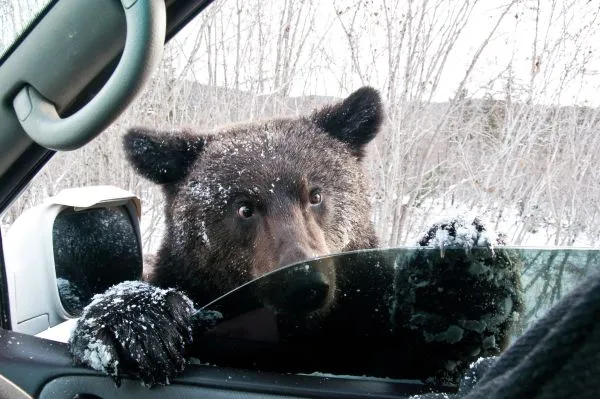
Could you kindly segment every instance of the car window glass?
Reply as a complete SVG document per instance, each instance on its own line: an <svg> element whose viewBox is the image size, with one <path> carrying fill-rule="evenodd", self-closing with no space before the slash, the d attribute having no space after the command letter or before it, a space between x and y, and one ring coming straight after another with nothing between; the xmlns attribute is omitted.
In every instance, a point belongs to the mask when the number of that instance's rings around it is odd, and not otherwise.
<svg viewBox="0 0 600 399"><path fill-rule="evenodd" d="M483 279L495 280L505 265L519 268L524 289L524 307L515 317L518 321L509 338L511 343L539 319L557 302L587 277L600 269L600 252L591 250L563 249L540 249L504 247L496 249L494 255L487 249L475 249L467 253L462 249L400 248L351 252L296 264L264 276L233 291L206 306L203 310L218 311L222 317L213 329L195 337L193 355L198 361L211 364L274 371L334 374L403 379L421 378L420 357L435 357L436 351L444 351L444 342L450 346L458 335L466 341L470 340L469 331L491 328L494 316L503 311L514 312L517 304L497 304L498 296L477 297L471 311L478 314L477 321L465 317L455 325L456 319L449 317L455 304L474 294L472 284L456 285L453 297L437 292L433 275L429 286L426 280L415 279L417 268L432 267L440 274L445 270L455 273L462 268L470 268L474 265L486 265L488 260L495 259L497 270L489 272ZM313 277L326 269L334 268L334 275L350 277L336 284L336 299L353 310L349 313L336 314L336 307L329 308L321 302L308 300L319 286L319 280ZM411 323L420 324L409 346L404 339L397 339ZM409 319L402 317L411 305L415 308ZM498 262L502 258L509 261L504 265ZM331 318L335 319L334 326L329 325ZM323 313L329 313L330 317L322 317ZM424 347L416 350L424 342Z"/></svg>

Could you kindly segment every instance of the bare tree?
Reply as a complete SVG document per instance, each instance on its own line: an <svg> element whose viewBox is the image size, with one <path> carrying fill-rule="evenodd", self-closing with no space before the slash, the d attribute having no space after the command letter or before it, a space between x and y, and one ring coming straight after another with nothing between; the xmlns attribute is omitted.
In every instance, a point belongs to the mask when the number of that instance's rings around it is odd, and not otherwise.
<svg viewBox="0 0 600 399"><path fill-rule="evenodd" d="M387 118L383 133L374 143L367 167L372 183L373 218L384 246L408 245L438 214L458 208L479 213L499 230L504 230L512 244L523 245L544 238L548 245L579 245L600 246L599 173L597 155L600 151L598 104L586 104L583 99L598 77L599 9L592 4L573 0L507 0L502 3L435 0L414 1L366 0L323 2L293 0L265 1L216 1L166 47L164 60L143 93L108 131L82 150L57 155L35 180L26 193L1 219L8 226L22 211L65 187L94 184L114 184L133 191L143 198L145 250L155 248L155 231L161 228L161 193L133 172L123 157L120 141L124 130L133 125L148 125L167 130L188 126L207 131L221 124L285 114L297 115L367 84L380 89L386 100ZM39 5L34 2L0 2L2 32L14 30L30 17L22 10Z"/></svg>

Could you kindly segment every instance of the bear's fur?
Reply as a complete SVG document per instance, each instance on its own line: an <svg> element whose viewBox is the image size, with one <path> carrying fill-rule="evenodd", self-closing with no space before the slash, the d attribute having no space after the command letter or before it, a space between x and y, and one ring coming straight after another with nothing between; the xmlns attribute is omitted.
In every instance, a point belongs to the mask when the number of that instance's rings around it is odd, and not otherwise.
<svg viewBox="0 0 600 399"><path fill-rule="evenodd" d="M275 119L260 123L234 126L211 135L196 135L191 133L153 132L146 129L133 129L125 137L125 149L129 159L139 173L163 187L166 199L165 206L166 233L153 268L151 282L162 287L175 286L187 293L196 304L204 304L222 294L252 279L292 262L331 253L377 247L377 241L372 224L367 181L362 169L362 161L366 144L374 138L382 122L383 112L379 96L373 89L363 88L335 107L328 107L305 118ZM245 219L236 213L250 209L255 214ZM311 204L311 195L315 201L320 195L321 203Z"/></svg>
<svg viewBox="0 0 600 399"><path fill-rule="evenodd" d="M301 117L276 119L222 128L214 134L198 134L186 131L158 132L143 128L132 129L125 135L124 146L129 160L139 174L163 187L165 198L166 233L148 278L150 285L119 286L98 297L86 308L71 338L70 346L76 360L109 373L118 379L123 369L150 384L163 383L183 369L183 350L191 341L192 309L200 307L241 285L291 263L330 254L376 248L378 243L371 217L369 183L362 168L367 146L377 135L384 120L383 106L378 91L364 86L342 101ZM314 289L292 294L305 298L306 313L322 321L324 342L343 341L347 331L351 336L358 329L367 336L382 328L392 332L391 337L411 350L398 350L398 370L419 370L419 377L441 377L447 381L456 379L477 356L495 355L504 348L495 344L508 334L515 312L520 312L522 304L518 274L518 261L504 263L494 280L474 289L487 290L492 301L510 300L511 304L502 317L477 326L469 319L462 324L453 317L478 317L471 309L481 304L451 298L448 302L465 308L453 309L450 316L431 308L431 303L415 303L426 279L437 281L440 289L423 295L425 302L432 298L437 303L443 290L468 273L472 256L461 257L455 269L458 275L446 276L438 265L449 268L445 261L429 262L417 256L395 271L377 278L395 284L395 288L375 287L358 299L338 298L335 292L343 292L349 281L375 280L369 269L339 269L322 261L305 279ZM436 359L421 367L413 363L427 351L427 346L448 329L462 332L451 337L468 336L470 341L456 350L439 346ZM341 322L354 320L353 314L395 296L395 314L381 313L372 325L339 327ZM258 286L265 304L278 312L286 312L286 298L295 287L276 289ZM175 320L169 332L152 330L159 338L150 339L138 320L154 325L152 313L161 317L157 325L164 326L170 316ZM478 239L486 229L478 225L473 237L474 245L489 248L488 265L494 268L493 242ZM448 296L461 295L471 289L470 285L460 290L447 289ZM478 313L487 317L498 306L489 306ZM142 301L146 297L149 309L130 305ZM432 241L425 236L420 244L427 247ZM335 270L355 270L338 276ZM434 230L443 230L448 226L437 226ZM402 357L406 351L415 356ZM425 330L421 334L418 319ZM457 230L446 235L458 236Z"/></svg>

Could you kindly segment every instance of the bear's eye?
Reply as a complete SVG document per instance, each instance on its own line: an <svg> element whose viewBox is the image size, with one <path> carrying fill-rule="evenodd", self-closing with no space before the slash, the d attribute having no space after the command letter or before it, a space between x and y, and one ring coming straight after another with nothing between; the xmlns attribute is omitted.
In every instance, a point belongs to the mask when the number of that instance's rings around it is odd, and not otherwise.
<svg viewBox="0 0 600 399"><path fill-rule="evenodd" d="M247 204L243 204L245 205L242 205L237 208L237 213L240 218L245 219L251 218L254 213L254 210L252 206Z"/></svg>
<svg viewBox="0 0 600 399"><path fill-rule="evenodd" d="M322 201L322 195L318 189L314 189L316 190L312 190L310 194L309 200L312 205L317 205L321 203Z"/></svg>

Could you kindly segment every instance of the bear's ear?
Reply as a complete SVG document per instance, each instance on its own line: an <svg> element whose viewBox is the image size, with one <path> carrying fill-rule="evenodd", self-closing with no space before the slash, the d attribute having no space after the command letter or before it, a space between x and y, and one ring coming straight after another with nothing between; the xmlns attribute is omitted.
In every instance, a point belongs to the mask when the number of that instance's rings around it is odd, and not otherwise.
<svg viewBox="0 0 600 399"><path fill-rule="evenodd" d="M362 155L364 147L377 135L383 122L384 112L379 92L371 87L365 86L355 91L342 101L333 105L327 106L316 112L312 116L312 121L331 135L351 145L352 149L360 155Z"/></svg>
<svg viewBox="0 0 600 399"><path fill-rule="evenodd" d="M132 128L124 135L123 142L126 155L128 160L139 174L158 184L166 184L178 182L187 175L191 166L197 158L205 145L205 138L185 131L171 133L154 131L144 128Z"/></svg>

